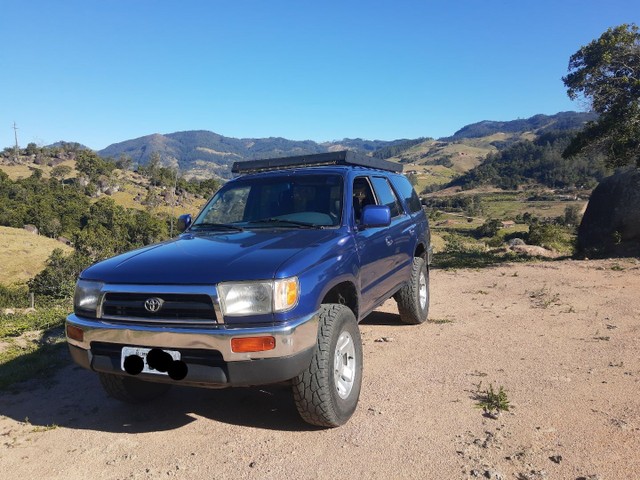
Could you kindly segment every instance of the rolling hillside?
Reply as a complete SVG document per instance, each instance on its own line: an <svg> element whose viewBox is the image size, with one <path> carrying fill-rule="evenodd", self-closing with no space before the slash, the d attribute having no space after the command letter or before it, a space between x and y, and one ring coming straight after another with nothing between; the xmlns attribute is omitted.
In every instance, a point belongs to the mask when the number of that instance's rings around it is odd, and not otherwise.
<svg viewBox="0 0 640 480"><path fill-rule="evenodd" d="M399 139L390 141L357 139L348 139L319 143L312 141L295 141L278 137L238 139L203 130L150 135L113 144L98 152L101 156L117 159L123 156L130 157L134 164L146 165L153 153L159 154L162 164L173 167L178 166L183 174L199 178L217 177L229 179L231 164L236 161L283 156L319 153L347 149L354 150L381 158L389 158L408 165L406 170L417 170L434 176L431 180L439 183L468 171L482 162L488 153L500 150L521 139L531 139L550 130L564 130L580 128L585 122L594 118L593 114L572 112L562 112L554 115L537 115L530 118L510 121L483 121L465 126L450 137L438 139Z"/></svg>
<svg viewBox="0 0 640 480"><path fill-rule="evenodd" d="M0 266L0 284L4 285L21 283L31 278L44 268L46 260L54 249L59 248L69 253L73 249L54 239L30 233L23 229L0 226Z"/></svg>

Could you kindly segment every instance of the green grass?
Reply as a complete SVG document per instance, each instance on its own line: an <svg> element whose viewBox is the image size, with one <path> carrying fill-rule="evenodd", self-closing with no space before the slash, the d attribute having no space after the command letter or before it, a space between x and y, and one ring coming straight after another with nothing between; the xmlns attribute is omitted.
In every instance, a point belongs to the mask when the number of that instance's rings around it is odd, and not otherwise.
<svg viewBox="0 0 640 480"><path fill-rule="evenodd" d="M48 378L55 370L69 363L66 346L63 336L59 336L53 342L50 337L45 343L31 342L27 347L12 345L0 352L0 390L5 390L17 383L36 378Z"/></svg>
<svg viewBox="0 0 640 480"><path fill-rule="evenodd" d="M6 389L16 383L36 377L47 378L51 372L63 365L69 363L63 329L64 319L68 309L62 306L57 306L26 313L18 313L11 315L0 315L0 389Z"/></svg>
<svg viewBox="0 0 640 480"><path fill-rule="evenodd" d="M24 314L19 313L7 315L0 314L0 339L4 339L8 337L16 337L26 332L33 331L48 330L60 327L64 324L65 317L69 310L66 306L56 306L55 307L39 309L35 311Z"/></svg>

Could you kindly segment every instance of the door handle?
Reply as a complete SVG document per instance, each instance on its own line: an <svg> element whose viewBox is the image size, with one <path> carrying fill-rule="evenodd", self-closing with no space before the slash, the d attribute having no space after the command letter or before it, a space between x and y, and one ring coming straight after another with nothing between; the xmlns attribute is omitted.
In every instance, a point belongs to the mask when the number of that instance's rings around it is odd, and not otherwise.
<svg viewBox="0 0 640 480"><path fill-rule="evenodd" d="M393 239L389 236L388 235L385 239L385 241L387 245L387 246L391 246L393 243Z"/></svg>

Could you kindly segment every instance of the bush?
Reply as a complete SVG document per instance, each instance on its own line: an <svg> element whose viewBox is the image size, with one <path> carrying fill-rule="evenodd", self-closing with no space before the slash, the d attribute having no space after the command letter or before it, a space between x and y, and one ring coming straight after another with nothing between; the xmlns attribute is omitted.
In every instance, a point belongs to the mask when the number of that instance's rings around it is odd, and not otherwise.
<svg viewBox="0 0 640 480"><path fill-rule="evenodd" d="M74 292L76 280L81 271L89 265L89 260L85 257L76 253L66 256L61 249L55 249L47 260L47 265L44 270L38 274L28 282L29 290L35 294L58 299L72 298Z"/></svg>
<svg viewBox="0 0 640 480"><path fill-rule="evenodd" d="M529 228L528 244L541 246L545 248L554 250L565 253L573 253L575 248L574 244L575 242L574 235L567 229L559 225L547 223L545 224L531 224Z"/></svg>
<svg viewBox="0 0 640 480"><path fill-rule="evenodd" d="M24 308L29 307L28 288L26 285L16 285L8 286L0 285L0 308Z"/></svg>
<svg viewBox="0 0 640 480"><path fill-rule="evenodd" d="M496 219L488 219L479 227L474 231L478 238L485 237L495 237L499 231L501 227L501 222Z"/></svg>

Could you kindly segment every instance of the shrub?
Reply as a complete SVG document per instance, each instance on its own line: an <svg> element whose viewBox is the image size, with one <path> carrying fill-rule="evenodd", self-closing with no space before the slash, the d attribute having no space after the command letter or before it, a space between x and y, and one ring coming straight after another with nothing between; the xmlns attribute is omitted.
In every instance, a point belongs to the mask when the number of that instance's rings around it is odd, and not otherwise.
<svg viewBox="0 0 640 480"><path fill-rule="evenodd" d="M14 285L10 286L0 285L0 308L25 308L29 306L28 293L28 287L25 285Z"/></svg>
<svg viewBox="0 0 640 480"><path fill-rule="evenodd" d="M544 224L531 224L529 227L528 243L532 245L536 245L561 252L572 253L574 249L574 238L571 232L562 226L548 223Z"/></svg>
<svg viewBox="0 0 640 480"><path fill-rule="evenodd" d="M89 260L85 257L76 253L66 256L61 249L55 249L47 260L47 265L44 270L38 274L28 282L29 290L36 294L58 299L70 298L73 294L76 280L81 271L88 266Z"/></svg>

